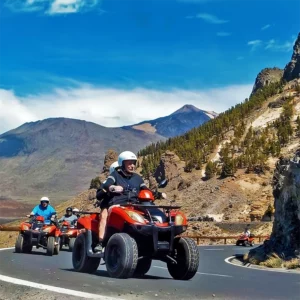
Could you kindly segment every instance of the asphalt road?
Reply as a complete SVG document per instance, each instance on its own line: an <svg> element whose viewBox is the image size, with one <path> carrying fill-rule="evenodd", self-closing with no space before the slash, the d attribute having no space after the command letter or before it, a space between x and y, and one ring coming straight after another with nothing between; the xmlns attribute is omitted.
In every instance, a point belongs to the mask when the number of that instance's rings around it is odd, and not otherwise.
<svg viewBox="0 0 300 300"><path fill-rule="evenodd" d="M109 277L105 269L105 265L101 265L95 274L85 274L74 272L72 268L71 253L62 250L58 256L49 257L45 255L45 251L34 251L30 254L16 254L13 249L0 251L0 275L12 277L38 283L84 292L124 299L248 299L300 299L300 275L293 273L283 273L242 268L225 263L224 259L235 254L242 254L250 249L233 246L200 246L200 264L198 272L193 279L186 281L173 280L169 275L165 264L157 261L153 261L151 269L143 279L115 279Z"/></svg>

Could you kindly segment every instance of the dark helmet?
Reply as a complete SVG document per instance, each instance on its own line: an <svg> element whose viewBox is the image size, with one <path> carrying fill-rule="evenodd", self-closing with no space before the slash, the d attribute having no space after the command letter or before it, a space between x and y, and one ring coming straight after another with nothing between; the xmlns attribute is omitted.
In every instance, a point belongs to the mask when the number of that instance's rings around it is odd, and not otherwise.
<svg viewBox="0 0 300 300"><path fill-rule="evenodd" d="M72 207L68 207L66 210L67 213L68 211L72 212Z"/></svg>

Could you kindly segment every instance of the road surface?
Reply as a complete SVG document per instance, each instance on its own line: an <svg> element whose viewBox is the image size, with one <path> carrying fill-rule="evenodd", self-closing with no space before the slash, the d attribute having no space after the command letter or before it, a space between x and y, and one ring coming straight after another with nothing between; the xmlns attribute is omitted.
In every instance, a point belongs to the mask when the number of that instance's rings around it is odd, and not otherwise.
<svg viewBox="0 0 300 300"><path fill-rule="evenodd" d="M48 257L43 250L33 250L32 254L20 254L14 253L14 249L0 251L0 279L11 277L37 283L75 291L75 296L84 293L97 295L104 300L106 296L116 299L170 299L174 300L187 299L300 299L300 275L293 273L282 273L243 268L226 263L224 259L233 255L245 253L249 248L230 246L200 246L200 264L198 272L193 279L186 281L178 281L171 278L164 263L157 261L153 261L151 269L144 278L120 279L109 278L104 265L101 265L95 274L86 274L74 272L72 266L71 253L62 250L58 256ZM0 282L1 286L8 290L19 287L8 283Z"/></svg>

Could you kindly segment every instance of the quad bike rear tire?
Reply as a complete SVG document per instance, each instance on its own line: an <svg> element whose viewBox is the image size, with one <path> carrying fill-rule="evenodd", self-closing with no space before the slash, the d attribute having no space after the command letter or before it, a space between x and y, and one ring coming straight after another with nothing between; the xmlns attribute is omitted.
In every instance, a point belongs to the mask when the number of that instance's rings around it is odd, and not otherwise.
<svg viewBox="0 0 300 300"><path fill-rule="evenodd" d="M134 277L141 277L145 275L150 269L151 268L152 260L151 258L145 257L145 258L138 259L137 266L134 273Z"/></svg>
<svg viewBox="0 0 300 300"><path fill-rule="evenodd" d="M55 238L51 236L49 238L48 236L47 243L47 249L46 254L49 256L53 256L54 252L55 244Z"/></svg>
<svg viewBox="0 0 300 300"><path fill-rule="evenodd" d="M177 264L170 262L167 263L168 270L170 274L174 279L179 280L188 280L192 278L196 273L198 269L199 263L199 250L196 244L192 239L184 237L178 237L174 239L174 249L173 258L176 260Z"/></svg>
<svg viewBox="0 0 300 300"><path fill-rule="evenodd" d="M98 269L100 262L101 258L89 257L87 254L86 247L87 249L85 234L81 233L75 240L73 249L72 254L72 261L74 269L79 272L88 273L94 273Z"/></svg>
<svg viewBox="0 0 300 300"><path fill-rule="evenodd" d="M69 251L72 252L74 247L74 245L76 238L73 237L69 239Z"/></svg>
<svg viewBox="0 0 300 300"><path fill-rule="evenodd" d="M110 276L114 278L128 278L132 277L136 269L138 262L138 249L136 241L132 238L126 233L116 233L111 236L106 246L105 253L105 260L107 271Z"/></svg>

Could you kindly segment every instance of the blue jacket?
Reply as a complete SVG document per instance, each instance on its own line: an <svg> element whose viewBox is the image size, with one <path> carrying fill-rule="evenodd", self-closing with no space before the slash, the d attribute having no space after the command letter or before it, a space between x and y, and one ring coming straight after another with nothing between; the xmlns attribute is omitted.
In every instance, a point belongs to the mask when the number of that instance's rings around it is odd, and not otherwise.
<svg viewBox="0 0 300 300"><path fill-rule="evenodd" d="M55 209L50 205L49 204L46 208L44 207L40 204L40 205L35 206L32 212L35 216L42 216L46 219L44 220L50 220L53 214L54 216L56 213Z"/></svg>

